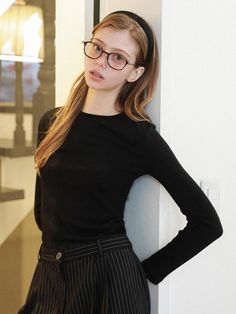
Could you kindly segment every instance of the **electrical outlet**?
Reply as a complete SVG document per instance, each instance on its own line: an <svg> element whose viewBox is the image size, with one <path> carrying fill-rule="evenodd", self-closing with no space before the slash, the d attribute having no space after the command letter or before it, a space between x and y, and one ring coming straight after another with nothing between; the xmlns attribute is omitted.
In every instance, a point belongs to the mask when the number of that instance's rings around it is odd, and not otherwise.
<svg viewBox="0 0 236 314"><path fill-rule="evenodd" d="M219 212L220 202L220 189L219 184L216 178L207 178L200 180L200 186L201 188L209 199L217 211L218 212Z"/></svg>

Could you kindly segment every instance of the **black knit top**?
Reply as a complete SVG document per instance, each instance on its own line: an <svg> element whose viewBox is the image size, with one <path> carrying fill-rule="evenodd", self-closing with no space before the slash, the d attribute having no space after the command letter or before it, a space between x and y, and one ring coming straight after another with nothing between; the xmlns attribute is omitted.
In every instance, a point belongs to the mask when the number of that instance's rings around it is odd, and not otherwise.
<svg viewBox="0 0 236 314"><path fill-rule="evenodd" d="M143 267L147 277L152 283L157 284L165 278L168 274L191 258L223 234L223 230L219 218L212 204L198 185L183 168L166 142L156 129L156 125L146 121L136 122L129 118L124 112L110 116L99 115L80 112L75 119L64 142L49 158L47 162L41 169L41 178L36 174L35 195L35 219L39 228L42 232L42 240L45 246L50 247L70 248L78 244L113 234L127 233L123 222L125 205L129 191L135 179L146 174L154 177L164 186L188 220L185 228L179 231L177 236L164 247L142 262ZM38 127L38 145L43 138L47 129L54 118L54 114L60 107L56 107L45 112L40 119Z"/></svg>

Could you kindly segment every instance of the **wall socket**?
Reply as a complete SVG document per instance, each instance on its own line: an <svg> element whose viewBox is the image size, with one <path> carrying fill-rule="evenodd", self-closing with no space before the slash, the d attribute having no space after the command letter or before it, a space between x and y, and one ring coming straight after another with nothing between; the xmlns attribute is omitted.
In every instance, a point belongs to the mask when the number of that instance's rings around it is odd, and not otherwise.
<svg viewBox="0 0 236 314"><path fill-rule="evenodd" d="M217 212L219 212L220 202L220 189L219 184L216 178L205 178L200 180L200 186L215 208Z"/></svg>
<svg viewBox="0 0 236 314"><path fill-rule="evenodd" d="M205 193L208 197L208 198L212 200L216 200L220 199L220 192L219 185L216 179L212 179L209 178L205 179L200 180L200 186Z"/></svg>

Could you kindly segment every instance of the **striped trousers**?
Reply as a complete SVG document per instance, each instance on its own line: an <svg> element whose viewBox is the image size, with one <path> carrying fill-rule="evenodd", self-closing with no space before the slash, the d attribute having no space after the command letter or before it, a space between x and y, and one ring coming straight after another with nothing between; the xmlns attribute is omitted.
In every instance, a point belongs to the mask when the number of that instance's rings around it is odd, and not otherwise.
<svg viewBox="0 0 236 314"><path fill-rule="evenodd" d="M71 249L53 249L45 248L42 243L39 250L38 260L28 292L25 303L18 312L18 314L108 314L150 314L150 296L148 284L145 273L139 260L132 247L132 244L126 234L121 234L99 239L95 241L82 244L75 248Z"/></svg>

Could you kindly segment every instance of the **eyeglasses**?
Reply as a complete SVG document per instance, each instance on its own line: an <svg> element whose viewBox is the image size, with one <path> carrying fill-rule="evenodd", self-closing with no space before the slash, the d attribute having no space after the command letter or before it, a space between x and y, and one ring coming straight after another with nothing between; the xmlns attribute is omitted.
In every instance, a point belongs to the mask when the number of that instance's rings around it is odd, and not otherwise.
<svg viewBox="0 0 236 314"><path fill-rule="evenodd" d="M105 51L97 44L91 41L82 41L82 42L84 45L84 54L88 57L92 59L96 59L100 57L103 53L107 54L107 59L108 65L112 68L116 70L122 70L127 64L131 65L135 65L137 64L132 64L127 61L125 57L124 58L121 54L115 53L109 53Z"/></svg>

